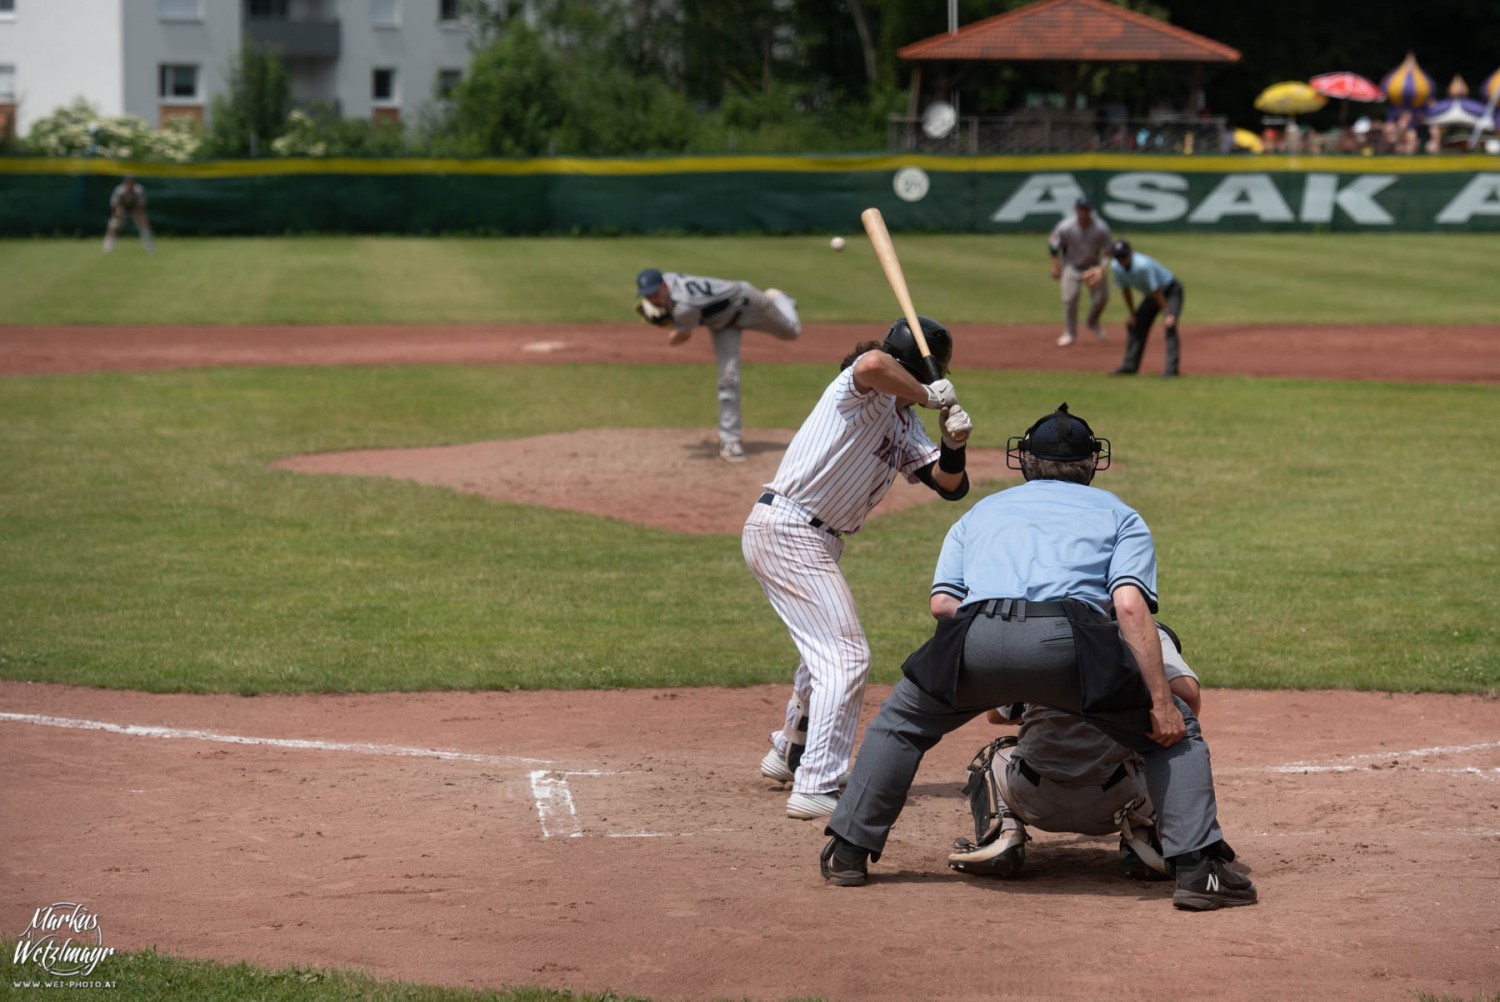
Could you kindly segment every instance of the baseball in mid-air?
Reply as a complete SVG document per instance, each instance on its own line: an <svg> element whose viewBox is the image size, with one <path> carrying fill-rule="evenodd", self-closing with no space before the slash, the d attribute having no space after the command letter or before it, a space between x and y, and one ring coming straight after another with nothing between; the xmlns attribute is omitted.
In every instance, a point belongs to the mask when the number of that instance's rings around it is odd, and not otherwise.
<svg viewBox="0 0 1500 1002"><path fill-rule="evenodd" d="M830 248L835 252L844 250L846 244L845 239L841 236L833 236L830 241Z"/></svg>

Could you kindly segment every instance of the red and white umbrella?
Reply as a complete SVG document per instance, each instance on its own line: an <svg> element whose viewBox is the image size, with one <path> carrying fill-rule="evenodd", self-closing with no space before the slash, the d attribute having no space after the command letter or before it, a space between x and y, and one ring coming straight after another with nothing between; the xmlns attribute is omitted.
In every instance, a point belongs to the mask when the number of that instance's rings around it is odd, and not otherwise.
<svg viewBox="0 0 1500 1002"><path fill-rule="evenodd" d="M1317 92L1331 98L1364 102L1377 102L1385 100L1386 96L1377 84L1355 73L1347 71L1340 71L1316 75L1309 80L1309 85Z"/></svg>

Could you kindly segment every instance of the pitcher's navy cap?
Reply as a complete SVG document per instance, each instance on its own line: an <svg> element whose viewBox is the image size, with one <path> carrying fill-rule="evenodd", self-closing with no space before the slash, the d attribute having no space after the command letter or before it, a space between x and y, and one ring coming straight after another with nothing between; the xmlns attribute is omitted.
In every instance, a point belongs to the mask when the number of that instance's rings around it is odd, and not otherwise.
<svg viewBox="0 0 1500 1002"><path fill-rule="evenodd" d="M639 273L636 280L638 294L642 296L649 296L655 293L664 283L663 273L657 268L647 268Z"/></svg>

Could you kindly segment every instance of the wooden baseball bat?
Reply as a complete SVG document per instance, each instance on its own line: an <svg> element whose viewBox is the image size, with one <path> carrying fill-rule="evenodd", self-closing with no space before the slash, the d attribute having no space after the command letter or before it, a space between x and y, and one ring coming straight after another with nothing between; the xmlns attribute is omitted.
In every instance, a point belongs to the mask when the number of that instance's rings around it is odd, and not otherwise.
<svg viewBox="0 0 1500 1002"><path fill-rule="evenodd" d="M907 322L921 356L928 376L927 382L933 382L941 378L936 363L933 359L914 307L904 273L882 214L878 208L871 207L861 212L861 221L870 240L880 265Z"/></svg>

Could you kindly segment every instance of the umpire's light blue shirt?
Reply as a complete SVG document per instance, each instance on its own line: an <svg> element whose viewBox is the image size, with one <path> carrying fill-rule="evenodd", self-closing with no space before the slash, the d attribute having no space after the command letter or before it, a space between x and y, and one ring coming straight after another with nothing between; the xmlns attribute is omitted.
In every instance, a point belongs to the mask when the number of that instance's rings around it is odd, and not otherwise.
<svg viewBox="0 0 1500 1002"><path fill-rule="evenodd" d="M1130 269L1126 269L1117 259L1111 263L1111 271L1116 287L1122 289L1129 287L1145 295L1149 295L1160 289L1164 289L1176 280L1173 273L1154 259L1137 251L1133 251Z"/></svg>
<svg viewBox="0 0 1500 1002"><path fill-rule="evenodd" d="M1108 490L1055 480L1037 480L993 494L979 502L950 529L938 559L932 593L951 595L964 604L995 598L1023 598L1034 601L1080 598L1105 611L1112 609L1112 591L1124 584L1135 584L1144 594L1153 613L1157 608L1155 551L1152 536L1142 517Z"/></svg>

